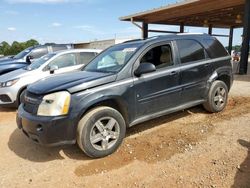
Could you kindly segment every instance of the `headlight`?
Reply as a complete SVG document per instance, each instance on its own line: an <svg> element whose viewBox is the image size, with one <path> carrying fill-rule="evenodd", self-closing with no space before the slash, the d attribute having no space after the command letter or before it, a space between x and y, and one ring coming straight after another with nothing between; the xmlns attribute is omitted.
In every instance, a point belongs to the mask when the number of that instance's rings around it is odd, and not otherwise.
<svg viewBox="0 0 250 188"><path fill-rule="evenodd" d="M16 83L18 83L16 82L20 79L14 79L16 80L12 80L0 83L0 87L8 87L12 86Z"/></svg>
<svg viewBox="0 0 250 188"><path fill-rule="evenodd" d="M70 103L71 98L70 93L66 92L67 91L64 91L60 92L54 93L44 96L43 99L42 103L39 106L38 110L37 115L42 116L54 116L67 115L69 111Z"/></svg>

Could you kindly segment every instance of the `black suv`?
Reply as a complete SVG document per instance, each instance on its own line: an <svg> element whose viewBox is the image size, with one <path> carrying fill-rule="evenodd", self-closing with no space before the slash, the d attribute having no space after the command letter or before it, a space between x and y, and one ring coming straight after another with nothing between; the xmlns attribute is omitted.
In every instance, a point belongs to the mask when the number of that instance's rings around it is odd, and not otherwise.
<svg viewBox="0 0 250 188"><path fill-rule="evenodd" d="M219 112L225 108L233 79L230 57L223 46L213 37L203 34L181 34L155 37L144 40L131 41L113 46L103 52L88 64L82 71L54 76L37 82L29 86L25 95L24 103L20 105L17 117L18 127L32 140L43 145L56 145L77 142L79 146L89 157L103 157L112 153L117 149L125 136L126 128L157 117L201 104L210 112Z"/></svg>
<svg viewBox="0 0 250 188"><path fill-rule="evenodd" d="M30 47L22 51L16 55L15 56L11 56L7 58L0 59L0 75L2 75L15 70L23 68L27 66L35 60L49 53L50 53L62 50L71 49L73 48L73 45L69 44L51 44L46 45L39 45Z"/></svg>

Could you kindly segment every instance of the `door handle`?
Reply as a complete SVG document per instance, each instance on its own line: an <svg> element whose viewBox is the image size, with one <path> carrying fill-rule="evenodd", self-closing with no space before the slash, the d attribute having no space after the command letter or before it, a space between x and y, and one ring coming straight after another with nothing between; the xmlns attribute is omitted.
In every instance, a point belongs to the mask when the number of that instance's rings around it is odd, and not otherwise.
<svg viewBox="0 0 250 188"><path fill-rule="evenodd" d="M208 67L211 65L208 63L203 66Z"/></svg>
<svg viewBox="0 0 250 188"><path fill-rule="evenodd" d="M172 75L176 75L177 73L177 71L173 71L169 74Z"/></svg>

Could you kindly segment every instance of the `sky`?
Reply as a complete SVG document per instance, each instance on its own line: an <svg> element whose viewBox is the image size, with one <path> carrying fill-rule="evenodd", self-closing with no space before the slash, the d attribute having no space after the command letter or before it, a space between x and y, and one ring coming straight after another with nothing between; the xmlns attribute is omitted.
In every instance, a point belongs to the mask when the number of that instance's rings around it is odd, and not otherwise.
<svg viewBox="0 0 250 188"><path fill-rule="evenodd" d="M10 43L14 41L22 42L32 38L38 40L41 44L49 42L62 43L89 42L88 41L116 38L139 38L141 35L140 29L129 22L123 22L119 20L119 17L126 16L135 13L155 8L169 4L176 3L176 0L103 0L0 0L0 41L6 41ZM234 45L241 43L241 39L242 29L237 29L234 33ZM169 30L177 31L179 27L173 26L166 26L150 25L150 29L163 29L163 27ZM185 27L185 32L198 32L207 33L208 28L197 28ZM212 31L216 34L228 34L230 30L222 29L216 29ZM228 44L228 38L218 38L225 46ZM151 35L157 35L157 33L152 33Z"/></svg>

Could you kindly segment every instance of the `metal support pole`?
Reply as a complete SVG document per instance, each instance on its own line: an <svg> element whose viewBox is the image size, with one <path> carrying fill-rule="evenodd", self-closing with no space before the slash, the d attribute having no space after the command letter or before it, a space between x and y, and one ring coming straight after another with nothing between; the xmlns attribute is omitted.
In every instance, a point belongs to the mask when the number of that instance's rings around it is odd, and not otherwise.
<svg viewBox="0 0 250 188"><path fill-rule="evenodd" d="M243 41L241 51L241 56L240 65L239 74L247 74L248 64L249 47L250 33L250 0L245 0L244 20L243 38Z"/></svg>
<svg viewBox="0 0 250 188"><path fill-rule="evenodd" d="M208 34L211 35L212 35L212 30L213 28L211 24L210 23L208 30Z"/></svg>
<svg viewBox="0 0 250 188"><path fill-rule="evenodd" d="M144 39L148 38L148 24L144 22L142 24L142 38Z"/></svg>
<svg viewBox="0 0 250 188"><path fill-rule="evenodd" d="M233 39L234 27L230 27L229 38L229 40L228 51L231 56L232 49Z"/></svg>
<svg viewBox="0 0 250 188"><path fill-rule="evenodd" d="M180 28L180 33L184 33L184 25L185 24L181 23Z"/></svg>

